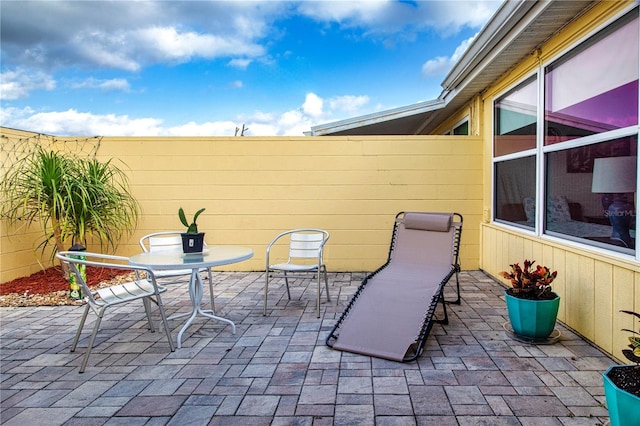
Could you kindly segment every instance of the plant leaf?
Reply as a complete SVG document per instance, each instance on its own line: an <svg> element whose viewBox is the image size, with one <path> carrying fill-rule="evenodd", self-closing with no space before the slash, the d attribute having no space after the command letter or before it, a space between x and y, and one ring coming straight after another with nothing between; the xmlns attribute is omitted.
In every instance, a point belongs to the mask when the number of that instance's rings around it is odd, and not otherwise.
<svg viewBox="0 0 640 426"><path fill-rule="evenodd" d="M620 312L632 315L640 319L640 314L632 311L624 310L620 310Z"/></svg>
<svg viewBox="0 0 640 426"><path fill-rule="evenodd" d="M198 217L204 210L205 212L205 208L202 208L196 212L194 216L193 223L196 223Z"/></svg>
<svg viewBox="0 0 640 426"><path fill-rule="evenodd" d="M179 218L181 222L184 226L188 228L189 227L189 223L187 221L184 211L182 207L180 207L178 212Z"/></svg>

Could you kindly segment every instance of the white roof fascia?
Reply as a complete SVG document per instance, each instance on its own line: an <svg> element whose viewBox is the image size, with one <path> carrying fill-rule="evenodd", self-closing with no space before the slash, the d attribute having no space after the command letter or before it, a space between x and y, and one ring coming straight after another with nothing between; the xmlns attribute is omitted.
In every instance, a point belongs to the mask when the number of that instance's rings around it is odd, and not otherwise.
<svg viewBox="0 0 640 426"><path fill-rule="evenodd" d="M461 81L467 79L468 75L475 70L477 75L478 68L482 68L481 63L486 61L488 56L494 57L505 47L519 34L519 30L507 40L503 38L518 26L524 28L551 4L551 0L541 1L531 1L527 0L511 1L506 0L483 28L460 58L454 65L441 84L445 92L459 86ZM521 20L534 7L538 9L536 13L530 14L525 25L517 25ZM499 44L503 48L496 48Z"/></svg>
<svg viewBox="0 0 640 426"><path fill-rule="evenodd" d="M361 116L312 127L310 132L304 134L311 136L321 136L328 133L334 133L350 129L374 124L436 110L443 108L445 105L444 101L438 99L418 103Z"/></svg>

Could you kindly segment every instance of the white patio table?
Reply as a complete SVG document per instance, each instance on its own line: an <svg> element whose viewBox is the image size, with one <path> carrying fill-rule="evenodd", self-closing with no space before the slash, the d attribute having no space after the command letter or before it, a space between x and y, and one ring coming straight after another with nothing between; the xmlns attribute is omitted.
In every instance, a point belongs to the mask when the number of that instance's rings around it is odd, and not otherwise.
<svg viewBox="0 0 640 426"><path fill-rule="evenodd" d="M218 245L208 246L202 253L194 253L184 254L182 250L141 253L130 257L129 262L132 265L146 266L158 270L168 270L191 269L192 271L189 283L189 292L192 303L192 311L189 318L178 334L177 341L177 348L181 348L181 342L183 333L191 324L198 314L203 316L230 324L234 335L236 331L235 325L231 320L218 316L211 310L203 310L201 304L203 293L203 283L198 270L204 268L225 265L240 262L253 257L253 250L247 247Z"/></svg>

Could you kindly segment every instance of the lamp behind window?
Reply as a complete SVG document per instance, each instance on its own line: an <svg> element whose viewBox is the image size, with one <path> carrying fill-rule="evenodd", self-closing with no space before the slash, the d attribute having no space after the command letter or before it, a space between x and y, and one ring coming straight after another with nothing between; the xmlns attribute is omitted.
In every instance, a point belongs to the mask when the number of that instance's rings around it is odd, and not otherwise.
<svg viewBox="0 0 640 426"><path fill-rule="evenodd" d="M629 233L630 223L635 216L634 207L626 198L626 194L636 192L637 169L637 157L633 156L598 158L594 160L592 187L592 193L603 193L603 207L612 227L612 239L622 241L626 247L633 247L633 240Z"/></svg>

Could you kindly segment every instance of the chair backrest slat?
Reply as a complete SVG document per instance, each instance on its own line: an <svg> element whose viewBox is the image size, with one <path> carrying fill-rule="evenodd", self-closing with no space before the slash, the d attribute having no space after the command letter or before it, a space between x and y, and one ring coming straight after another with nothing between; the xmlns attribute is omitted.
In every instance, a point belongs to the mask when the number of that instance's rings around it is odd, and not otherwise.
<svg viewBox="0 0 640 426"><path fill-rule="evenodd" d="M158 236L154 237L148 237L149 252L154 252L172 250L182 247L182 241L180 236Z"/></svg>
<svg viewBox="0 0 640 426"><path fill-rule="evenodd" d="M323 244L324 236L320 233L293 233L291 235L289 255L290 258L317 258L320 250Z"/></svg>

